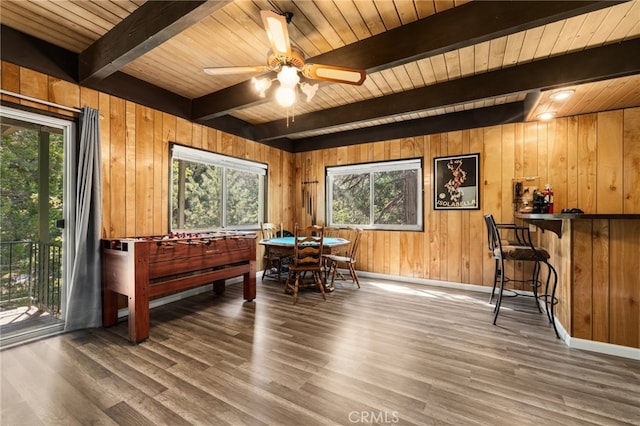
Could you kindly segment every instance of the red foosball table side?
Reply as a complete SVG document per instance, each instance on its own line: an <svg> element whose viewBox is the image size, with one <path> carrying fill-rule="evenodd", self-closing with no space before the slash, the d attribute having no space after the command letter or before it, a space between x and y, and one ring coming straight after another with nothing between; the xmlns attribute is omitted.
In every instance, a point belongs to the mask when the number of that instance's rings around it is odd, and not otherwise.
<svg viewBox="0 0 640 426"><path fill-rule="evenodd" d="M243 276L243 298L251 302L256 296L256 234L243 234L239 236L227 236L220 238L200 238L196 240L172 240L148 238L102 240L103 290L103 326L111 326L118 322L118 294L126 295L129 312L128 323L130 340L137 343L149 338L149 301L152 297L213 283L214 292L219 294L224 292L226 279Z"/></svg>

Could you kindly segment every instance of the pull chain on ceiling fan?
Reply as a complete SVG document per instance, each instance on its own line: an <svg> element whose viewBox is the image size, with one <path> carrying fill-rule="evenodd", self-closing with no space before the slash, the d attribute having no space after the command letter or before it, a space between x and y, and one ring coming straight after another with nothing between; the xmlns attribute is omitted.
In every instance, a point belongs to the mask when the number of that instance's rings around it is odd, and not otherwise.
<svg viewBox="0 0 640 426"><path fill-rule="evenodd" d="M309 79L356 85L361 85L367 77L364 70L333 65L307 64L302 53L291 45L287 26L293 15L289 13L279 14L275 12L262 10L260 14L271 46L271 50L268 55L266 65L218 67L210 67L204 68L204 72L210 75L222 75L246 73L262 73L272 71L278 73L277 80L281 83L276 92L276 99L281 106L290 107L296 100L296 86L300 86L300 90L305 94L308 102L314 96L318 88L317 84L312 85L305 82L300 83L299 71L305 77ZM272 79L253 77L252 82L262 98L272 83Z"/></svg>

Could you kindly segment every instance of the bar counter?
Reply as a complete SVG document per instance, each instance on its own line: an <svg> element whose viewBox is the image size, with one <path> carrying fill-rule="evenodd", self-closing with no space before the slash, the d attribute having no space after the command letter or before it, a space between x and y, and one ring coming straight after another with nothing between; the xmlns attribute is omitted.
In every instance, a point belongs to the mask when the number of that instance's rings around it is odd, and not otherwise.
<svg viewBox="0 0 640 426"><path fill-rule="evenodd" d="M516 219L520 219L527 223L535 225L544 230L548 230L554 232L560 239L562 235L562 226L565 220L599 220L603 219L614 220L640 220L640 214L596 214L574 213L516 213L514 215Z"/></svg>
<svg viewBox="0 0 640 426"><path fill-rule="evenodd" d="M515 219L543 230L537 233L537 242L551 253L551 263L557 269L559 277L557 295L559 300L556 311L556 317L570 337L632 348L640 348L640 214L563 214L514 213Z"/></svg>

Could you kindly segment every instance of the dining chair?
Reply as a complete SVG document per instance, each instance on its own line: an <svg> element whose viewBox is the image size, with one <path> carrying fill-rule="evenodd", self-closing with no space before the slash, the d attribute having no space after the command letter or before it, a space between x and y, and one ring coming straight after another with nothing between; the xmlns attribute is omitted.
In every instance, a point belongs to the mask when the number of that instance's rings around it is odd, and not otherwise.
<svg viewBox="0 0 640 426"><path fill-rule="evenodd" d="M277 275L278 282L281 282L281 276L283 261L287 256L285 256L278 252L271 249L271 247L267 246L263 256L263 267L262 280L264 280L265 276L269 277L273 277ZM260 225L263 239L269 239L276 238L280 235L282 235L282 225L279 226L273 223L267 223L261 222ZM273 272L274 268L277 272Z"/></svg>
<svg viewBox="0 0 640 426"><path fill-rule="evenodd" d="M325 251L322 256L323 256L323 267L324 279L325 283L329 281L329 278L331 274L331 262L329 258L330 254L337 254L346 255L347 247L339 247L341 248L332 249L328 254L325 249ZM329 227L325 226L324 233L325 243L327 238L340 238L342 231L339 227Z"/></svg>
<svg viewBox="0 0 640 426"><path fill-rule="evenodd" d="M359 280L355 268L356 261L362 235L363 231L362 228L351 228L352 232L350 239L350 244L347 253L343 255L336 254L328 255L327 258L330 262L329 268L332 272L332 278L330 288L333 288L337 275L340 274L344 280L345 278L338 272L338 265L346 265L353 281L360 288Z"/></svg>
<svg viewBox="0 0 640 426"><path fill-rule="evenodd" d="M325 301L326 299L324 284L321 277L323 262L323 258L324 226L314 225L303 227L299 227L296 223L294 235L293 261L289 266L289 271L285 286L285 293L293 293L293 303L296 304L301 281L304 274L308 272L312 274L314 281L321 293Z"/></svg>
<svg viewBox="0 0 640 426"><path fill-rule="evenodd" d="M531 284L536 307L541 312L538 300L542 300L545 305L548 319L552 324L557 337L560 337L555 324L554 307L557 302L555 295L557 283L557 273L554 267L549 263L550 255L546 249L533 245L528 226L519 226L515 224L497 224L492 214L484 215L488 236L488 249L495 261L493 286L490 298L491 304L498 282L501 282L494 308L493 324L496 324L501 305L506 283L510 281L520 281ZM530 262L534 263L531 279L525 280L517 280L506 277L505 268L505 261L513 261ZM541 263L547 266L547 274L544 295L538 295L540 267ZM503 231L508 231L512 234L506 237ZM511 289L517 297L517 292Z"/></svg>

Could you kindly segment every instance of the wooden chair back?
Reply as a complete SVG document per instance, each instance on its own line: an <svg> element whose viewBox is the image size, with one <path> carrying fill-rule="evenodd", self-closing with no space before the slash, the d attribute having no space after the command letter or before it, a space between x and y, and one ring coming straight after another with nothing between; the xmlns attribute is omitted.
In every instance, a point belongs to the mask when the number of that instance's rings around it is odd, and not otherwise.
<svg viewBox="0 0 640 426"><path fill-rule="evenodd" d="M324 237L327 238L338 238L340 235L340 228L334 227L325 227L324 230Z"/></svg>
<svg viewBox="0 0 640 426"><path fill-rule="evenodd" d="M347 255L351 260L352 263L355 263L360 245L361 238L363 233L363 228L352 228L351 238L351 243L349 247L349 251Z"/></svg>
<svg viewBox="0 0 640 426"><path fill-rule="evenodd" d="M280 224L279 226L273 223L266 223L262 222L260 223L262 234L262 238L265 239L270 239L278 237L278 233L282 233L282 225Z"/></svg>
<svg viewBox="0 0 640 426"><path fill-rule="evenodd" d="M300 228L296 225L295 229L294 252L293 261L294 265L297 270L320 270L322 266L323 258L322 259L324 235L324 226L314 225Z"/></svg>

